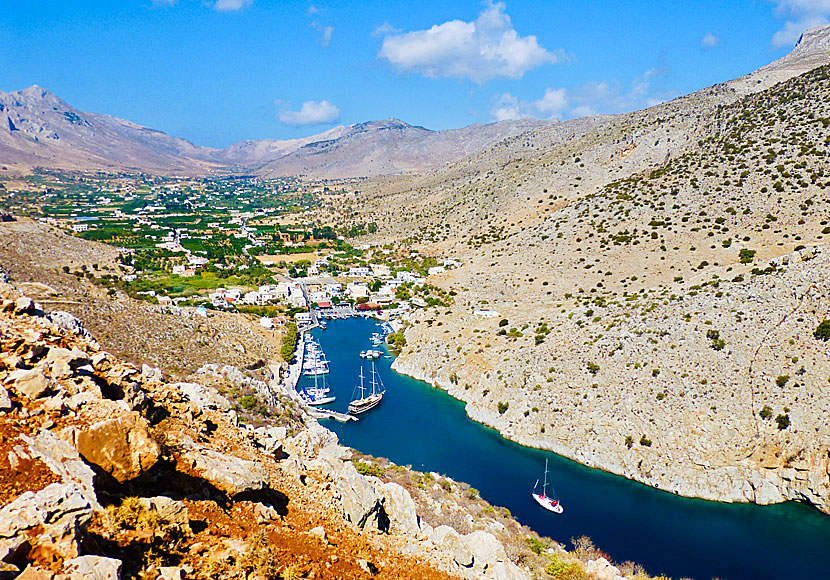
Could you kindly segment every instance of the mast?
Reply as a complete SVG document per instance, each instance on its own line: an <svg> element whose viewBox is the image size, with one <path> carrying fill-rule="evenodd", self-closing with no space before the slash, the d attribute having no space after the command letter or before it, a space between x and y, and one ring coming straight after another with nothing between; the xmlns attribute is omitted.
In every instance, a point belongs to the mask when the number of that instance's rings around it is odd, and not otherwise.
<svg viewBox="0 0 830 580"><path fill-rule="evenodd" d="M547 482L548 468L548 459L546 458L544 477L543 491L543 495L547 498L547 493L546 489L548 484Z"/></svg>
<svg viewBox="0 0 830 580"><path fill-rule="evenodd" d="M365 398L364 378L362 365L361 364L360 371L360 385L361 399Z"/></svg>
<svg viewBox="0 0 830 580"><path fill-rule="evenodd" d="M376 394L376 384L377 386L376 373L375 366L374 362L372 362L371 373L372 371L371 380L371 384L372 390L371 394L374 395Z"/></svg>

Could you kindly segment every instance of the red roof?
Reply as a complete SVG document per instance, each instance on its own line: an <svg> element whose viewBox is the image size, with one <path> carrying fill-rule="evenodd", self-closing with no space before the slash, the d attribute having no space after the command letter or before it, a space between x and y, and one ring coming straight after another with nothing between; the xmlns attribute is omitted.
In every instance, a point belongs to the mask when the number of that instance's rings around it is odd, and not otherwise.
<svg viewBox="0 0 830 580"><path fill-rule="evenodd" d="M331 308L331 303L326 301L327 302L319 302L318 305L319 308Z"/></svg>
<svg viewBox="0 0 830 580"><path fill-rule="evenodd" d="M373 310L377 310L381 309L381 306L375 303L361 303L363 304L358 304L356 307L357 310L362 311Z"/></svg>

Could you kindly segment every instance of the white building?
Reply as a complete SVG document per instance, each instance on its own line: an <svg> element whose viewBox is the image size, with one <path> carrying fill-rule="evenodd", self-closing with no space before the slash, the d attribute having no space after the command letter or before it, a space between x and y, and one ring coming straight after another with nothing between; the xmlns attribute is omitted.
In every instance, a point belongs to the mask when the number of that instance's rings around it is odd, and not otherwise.
<svg viewBox="0 0 830 580"><path fill-rule="evenodd" d="M432 276L432 275L444 273L447 269L443 266L435 266L428 269L428 275Z"/></svg>
<svg viewBox="0 0 830 580"><path fill-rule="evenodd" d="M368 277L372 275L372 270L368 267L352 267L346 275L346 276L351 277Z"/></svg>
<svg viewBox="0 0 830 580"><path fill-rule="evenodd" d="M89 227L87 224L73 224L72 227L73 232L83 232L88 231Z"/></svg>
<svg viewBox="0 0 830 580"><path fill-rule="evenodd" d="M368 298L369 294L369 290L368 286L364 283L349 283L346 288L347 293L354 299L361 298Z"/></svg>
<svg viewBox="0 0 830 580"><path fill-rule="evenodd" d="M474 311L474 315L486 319L497 317L499 316L499 312L492 310L483 309L479 309Z"/></svg>
<svg viewBox="0 0 830 580"><path fill-rule="evenodd" d="M387 277L391 276L391 271L389 266L384 264L372 264L371 269L372 267L372 275L376 277Z"/></svg>
<svg viewBox="0 0 830 580"><path fill-rule="evenodd" d="M400 281L405 283L410 282L414 282L418 279L416 275L409 271L399 271L396 276L396 279Z"/></svg>

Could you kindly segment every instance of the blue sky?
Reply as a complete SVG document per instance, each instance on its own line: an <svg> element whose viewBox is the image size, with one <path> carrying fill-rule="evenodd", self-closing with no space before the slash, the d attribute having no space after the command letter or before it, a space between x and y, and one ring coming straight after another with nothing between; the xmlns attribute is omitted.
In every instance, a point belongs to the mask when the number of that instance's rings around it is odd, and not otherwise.
<svg viewBox="0 0 830 580"><path fill-rule="evenodd" d="M0 19L0 90L13 91L38 83L82 110L111 114L209 146L222 147L243 139L292 138L313 134L338 125L392 117L437 130L524 116L565 119L592 113L615 113L636 109L745 74L789 52L802 30L830 18L830 0L703 0L682 2L638 0L465 2L440 0L357 2L353 1L191 0L2 0Z"/></svg>

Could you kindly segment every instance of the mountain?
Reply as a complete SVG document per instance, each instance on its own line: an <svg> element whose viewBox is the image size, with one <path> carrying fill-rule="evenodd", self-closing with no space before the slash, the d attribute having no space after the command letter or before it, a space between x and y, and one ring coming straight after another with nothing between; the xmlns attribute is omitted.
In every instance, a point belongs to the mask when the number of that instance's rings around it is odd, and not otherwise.
<svg viewBox="0 0 830 580"><path fill-rule="evenodd" d="M110 116L82 112L68 104L54 94L38 86L33 86L23 90L9 93L0 92L0 162L5 165L28 167L40 166L73 169L128 170L165 173L204 173L216 169L215 165L195 158L196 147L187 141Z"/></svg>
<svg viewBox="0 0 830 580"><path fill-rule="evenodd" d="M335 127L323 133L300 139L242 141L222 150L197 146L188 141L111 116L80 111L45 89L33 86L16 92L0 93L0 164L24 169L38 166L71 169L142 171L150 173L198 175L243 171L269 177L297 174L328 178L381 175L437 167L463 157L508 137L544 124L534 120L510 121L446 131L433 131L392 119Z"/></svg>
<svg viewBox="0 0 830 580"><path fill-rule="evenodd" d="M462 266L427 280L456 297L451 308L414 312L405 319L405 347L394 368L442 388L463 401L470 416L501 431L508 438L683 495L719 500L764 503L798 499L830 514L830 442L827 344L817 330L828 319L830 243L830 25L808 31L791 54L753 73L646 110L543 126L478 152L443 169L362 184L363 199L345 208L342 224L355 219L379 225L377 244L399 243L399 251L454 257ZM497 312L493 319L474 315L480 308Z"/></svg>
<svg viewBox="0 0 830 580"><path fill-rule="evenodd" d="M333 138L319 139L308 143L288 154L263 165L256 172L267 177L300 174L306 174L321 177L368 176L395 174L434 168L459 159L502 140L545 124L536 120L507 121L484 125L474 125L455 130L435 131L410 125L395 118L358 124L346 127Z"/></svg>

